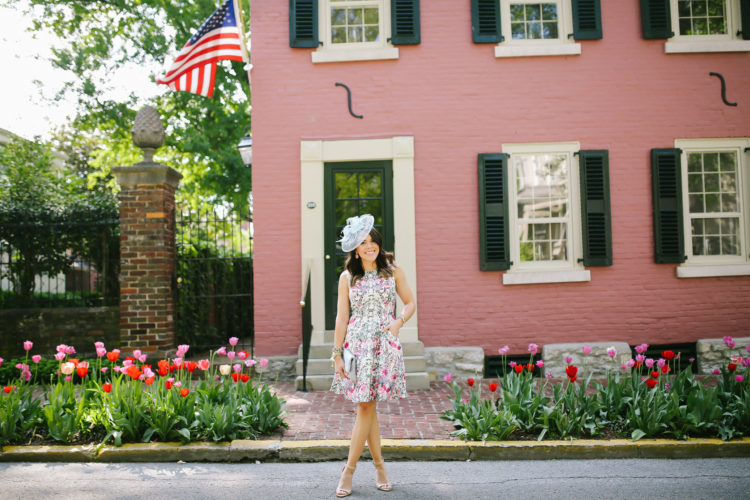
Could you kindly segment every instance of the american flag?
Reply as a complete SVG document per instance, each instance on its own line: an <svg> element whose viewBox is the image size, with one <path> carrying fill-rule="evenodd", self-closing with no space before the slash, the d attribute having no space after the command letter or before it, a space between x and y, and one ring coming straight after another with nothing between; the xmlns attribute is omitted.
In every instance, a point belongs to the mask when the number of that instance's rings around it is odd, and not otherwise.
<svg viewBox="0 0 750 500"><path fill-rule="evenodd" d="M247 61L246 51L241 36L241 30L238 22L239 16L237 0L228 0L215 11L179 52L172 66L165 75L156 79L157 83L169 85L173 90L186 91L212 98L216 71L216 61L221 60Z"/></svg>

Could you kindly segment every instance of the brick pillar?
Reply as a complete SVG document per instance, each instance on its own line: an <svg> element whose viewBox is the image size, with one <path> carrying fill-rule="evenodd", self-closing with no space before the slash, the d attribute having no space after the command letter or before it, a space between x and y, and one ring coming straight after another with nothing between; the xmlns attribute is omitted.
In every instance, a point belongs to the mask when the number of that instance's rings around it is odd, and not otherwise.
<svg viewBox="0 0 750 500"><path fill-rule="evenodd" d="M120 344L123 351L141 350L152 358L165 355L175 347L175 303L174 299L175 257L175 192L182 175L170 167L150 161L153 151L162 144L146 147L136 136L136 129L143 109L136 118L133 135L137 146L144 148L144 161L129 167L114 167L113 171L121 187L120 198L120 239L121 243L120 294ZM151 108L149 117L153 125L155 110ZM161 134L163 142L163 127Z"/></svg>

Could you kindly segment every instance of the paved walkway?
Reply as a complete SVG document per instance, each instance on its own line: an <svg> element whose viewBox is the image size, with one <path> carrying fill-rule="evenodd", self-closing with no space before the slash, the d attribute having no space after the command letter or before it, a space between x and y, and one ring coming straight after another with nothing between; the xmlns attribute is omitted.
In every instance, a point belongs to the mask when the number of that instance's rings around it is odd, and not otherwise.
<svg viewBox="0 0 750 500"><path fill-rule="evenodd" d="M283 440L315 440L350 439L355 417L356 405L329 391L303 392L295 390L294 382L277 382L273 385L278 394L286 400L286 409L288 413L285 418L290 427L281 434L274 436ZM443 411L452 407L453 391L448 383L441 381L431 383L431 390L409 391L407 398L390 402L381 402L377 404L381 435L385 439L450 439L449 433L454 430L451 423L439 418Z"/></svg>

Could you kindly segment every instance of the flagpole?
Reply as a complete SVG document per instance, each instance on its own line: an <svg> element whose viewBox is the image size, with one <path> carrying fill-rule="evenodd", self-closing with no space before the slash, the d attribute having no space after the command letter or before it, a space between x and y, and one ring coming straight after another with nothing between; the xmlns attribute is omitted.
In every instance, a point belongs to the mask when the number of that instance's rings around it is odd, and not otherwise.
<svg viewBox="0 0 750 500"><path fill-rule="evenodd" d="M245 25L243 13L242 0L235 0L239 16L239 20L242 45L247 58L247 64L250 65L250 54L247 48L246 44ZM247 69L247 74L248 82L251 89L251 76L250 69ZM250 0L247 0L248 8L250 8ZM251 99L252 91L250 91L249 101Z"/></svg>

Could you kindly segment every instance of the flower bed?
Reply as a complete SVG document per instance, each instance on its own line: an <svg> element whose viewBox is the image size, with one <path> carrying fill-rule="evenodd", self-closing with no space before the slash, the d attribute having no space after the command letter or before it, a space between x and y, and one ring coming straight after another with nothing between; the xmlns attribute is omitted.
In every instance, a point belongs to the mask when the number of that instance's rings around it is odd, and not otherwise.
<svg viewBox="0 0 750 500"><path fill-rule="evenodd" d="M262 380L262 369L269 363L265 358L257 362L244 351L235 352L236 338L231 338L229 351L224 347L210 354L209 358L191 362L184 359L190 346L180 345L175 358L159 360L154 371L145 354L137 350L123 360L118 349L107 351L102 343L95 343L97 358L91 361L75 359L75 347L59 344L55 357L57 368L48 384L37 385L38 368L43 361L41 355L30 355L34 345L29 341L24 342L26 359L16 364L19 374L17 378L3 387L0 396L0 444L44 442L61 443L113 443L118 446L126 442L175 441L216 441L257 438L287 426L284 420L283 399L278 398ZM215 363L216 355L226 356L228 363ZM256 380L255 367L256 363L260 370Z"/></svg>
<svg viewBox="0 0 750 500"><path fill-rule="evenodd" d="M453 409L444 411L442 418L451 421L456 430L451 434L465 440L491 441L532 437L541 440L546 438L563 439L602 437L629 437L635 440L645 437L663 437L681 439L692 437L719 437L724 440L750 435L750 389L747 372L750 365L750 357L734 356L707 378L699 380L693 374L691 362L685 370L676 372L677 356L671 351L664 351L659 359L645 358L646 343L636 347L637 356L618 368L614 366L616 349L607 350L614 362L604 381L592 383L590 374L586 379L585 356L591 349L583 346L584 362L580 368L566 358L565 380L558 383L533 378L532 358L538 349L537 344L529 344L530 357L529 364L510 363L508 372L496 382L491 380L484 395L481 385L473 379L467 379L468 398L464 386L455 382L450 374L443 379L452 384L454 392ZM724 341L730 349L735 347L732 337L725 337ZM498 351L503 357L508 353L507 346Z"/></svg>

